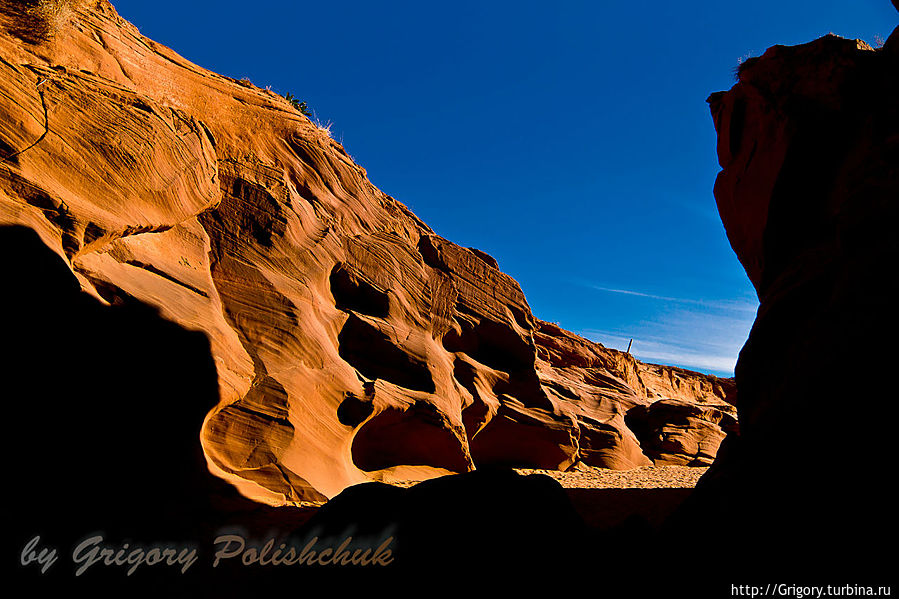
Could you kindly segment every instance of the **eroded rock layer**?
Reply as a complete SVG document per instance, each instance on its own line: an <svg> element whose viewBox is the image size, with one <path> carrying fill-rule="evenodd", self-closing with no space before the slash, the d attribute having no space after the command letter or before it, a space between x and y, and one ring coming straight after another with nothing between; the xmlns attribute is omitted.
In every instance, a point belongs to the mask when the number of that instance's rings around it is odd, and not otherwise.
<svg viewBox="0 0 899 599"><path fill-rule="evenodd" d="M135 300L157 307L165 318L209 336L221 397L199 432L209 468L251 497L274 505L330 497L352 484L372 480L424 478L493 464L563 470L578 462L618 469L647 465L653 458L680 464L707 464L734 418L732 382L674 368L645 364L534 318L519 285L482 251L462 248L438 236L401 204L374 187L341 146L276 94L205 70L143 36L103 1L55 3L53 15L28 9L40 4L1 2L0 99L0 222L28 226L69 265L83 291L111 305ZM90 363L100 377L107 363L100 354ZM114 351L129 352L126 342Z"/></svg>

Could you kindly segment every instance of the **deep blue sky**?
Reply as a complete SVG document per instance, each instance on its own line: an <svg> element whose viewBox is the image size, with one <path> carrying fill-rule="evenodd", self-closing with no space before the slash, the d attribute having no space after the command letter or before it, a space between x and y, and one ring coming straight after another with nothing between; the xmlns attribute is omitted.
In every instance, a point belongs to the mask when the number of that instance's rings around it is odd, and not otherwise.
<svg viewBox="0 0 899 599"><path fill-rule="evenodd" d="M536 316L621 350L632 337L637 358L729 375L758 307L754 292L730 248L716 212L712 189L718 166L715 151L716 136L705 100L710 93L733 86L735 68L742 57L758 56L770 45L804 43L830 32L871 42L889 35L899 15L888 0L794 1L789 0L645 2L555 1L353 2L112 0L119 12L147 35L205 68L303 98L381 189L404 203L441 235L461 245L477 247L497 257L501 268L519 281Z"/></svg>

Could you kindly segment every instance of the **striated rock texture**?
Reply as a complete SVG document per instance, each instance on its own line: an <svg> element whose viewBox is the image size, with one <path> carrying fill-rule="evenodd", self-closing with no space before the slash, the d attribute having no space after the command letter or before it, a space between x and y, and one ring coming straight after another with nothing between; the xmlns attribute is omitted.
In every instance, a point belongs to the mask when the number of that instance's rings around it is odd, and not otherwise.
<svg viewBox="0 0 899 599"><path fill-rule="evenodd" d="M718 448L728 432L737 432L736 417L719 407L708 406L672 399L663 399L648 405L635 407L628 414L626 422L640 439L644 452L654 459L655 464L702 466L711 465L716 456Z"/></svg>
<svg viewBox="0 0 899 599"><path fill-rule="evenodd" d="M443 240L400 203L376 189L340 145L274 93L206 71L142 35L104 1L0 3L0 86L0 223L29 227L68 265L83 292L110 305L150 304L168 320L208 336L218 381L220 401L206 416L200 436L208 467L252 498L275 505L332 497L350 485L371 480L425 478L490 464L562 470L578 462L621 469L649 464L652 458L683 464L707 464L734 418L732 381L673 368L644 364L534 318L518 284L488 255ZM127 355L142 342L124 331L105 350ZM99 352L83 366L99 379L112 362ZM67 351L77 353L84 345L74 338Z"/></svg>
<svg viewBox="0 0 899 599"><path fill-rule="evenodd" d="M730 519L736 540L731 552L737 564L750 559L766 571L781 568L793 575L810 570L833 577L869 569L882 581L886 557L876 539L895 522L892 486L893 393L876 374L894 370L896 313L894 274L899 246L896 228L899 197L899 29L879 49L832 35L795 47L776 46L740 67L738 83L729 91L711 95L709 102L719 136L718 155L722 169L714 189L730 242L756 288L762 305L736 368L740 436L727 438L712 468L698 486L679 525L691 529L694 517Z"/></svg>

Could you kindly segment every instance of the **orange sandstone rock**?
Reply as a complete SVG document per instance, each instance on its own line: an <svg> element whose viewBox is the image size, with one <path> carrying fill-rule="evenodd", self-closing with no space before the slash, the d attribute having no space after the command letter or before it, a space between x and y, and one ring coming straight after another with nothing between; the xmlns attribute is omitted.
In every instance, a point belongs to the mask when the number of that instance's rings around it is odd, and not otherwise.
<svg viewBox="0 0 899 599"><path fill-rule="evenodd" d="M629 411L645 407L662 398L677 398L682 405L725 410L731 394L730 381L673 368L644 364L534 318L519 285L482 251L462 248L438 236L399 202L374 187L341 146L275 93L204 70L140 34L104 0L68 3L51 21L32 14L26 20L17 3L0 2L0 82L4 91L0 106L0 223L28 226L66 262L84 291L112 305L136 299L158 308L166 319L209 336L221 397L198 432L209 468L251 498L275 505L332 497L350 485L371 480L421 479L493 464L563 470L578 462L619 469L648 465L652 455L628 426ZM671 461L707 463L722 435L715 419L689 418L682 444L664 449ZM102 377L106 361L97 355L93 375Z"/></svg>

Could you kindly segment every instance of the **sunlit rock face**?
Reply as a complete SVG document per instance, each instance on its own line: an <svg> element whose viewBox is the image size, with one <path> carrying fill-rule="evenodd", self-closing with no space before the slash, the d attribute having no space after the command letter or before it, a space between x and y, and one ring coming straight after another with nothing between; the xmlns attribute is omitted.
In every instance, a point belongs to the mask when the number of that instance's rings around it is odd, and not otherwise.
<svg viewBox="0 0 899 599"><path fill-rule="evenodd" d="M679 441L656 448L652 430L642 438L629 427L629 416L661 399L676 399L687 413L732 413L732 381L667 367L647 365L534 318L518 283L500 270L497 261L479 250L462 248L438 236L404 206L374 187L343 148L275 93L204 70L143 36L103 0L64 3L52 16L22 10L22 3L0 2L0 80L4 91L0 104L0 223L26 225L66 263L82 289L107 305L138 301L158 308L164 318L208 336L221 396L198 433L210 469L254 499L276 505L332 497L351 484L372 480L419 479L491 465L565 469L578 462L622 470L645 465L662 456L676 463L704 463L713 456L723 432L722 418L690 416L677 425ZM101 352L90 360L90 376L101 377L110 363ZM127 354L141 339L123 341L108 350Z"/></svg>

